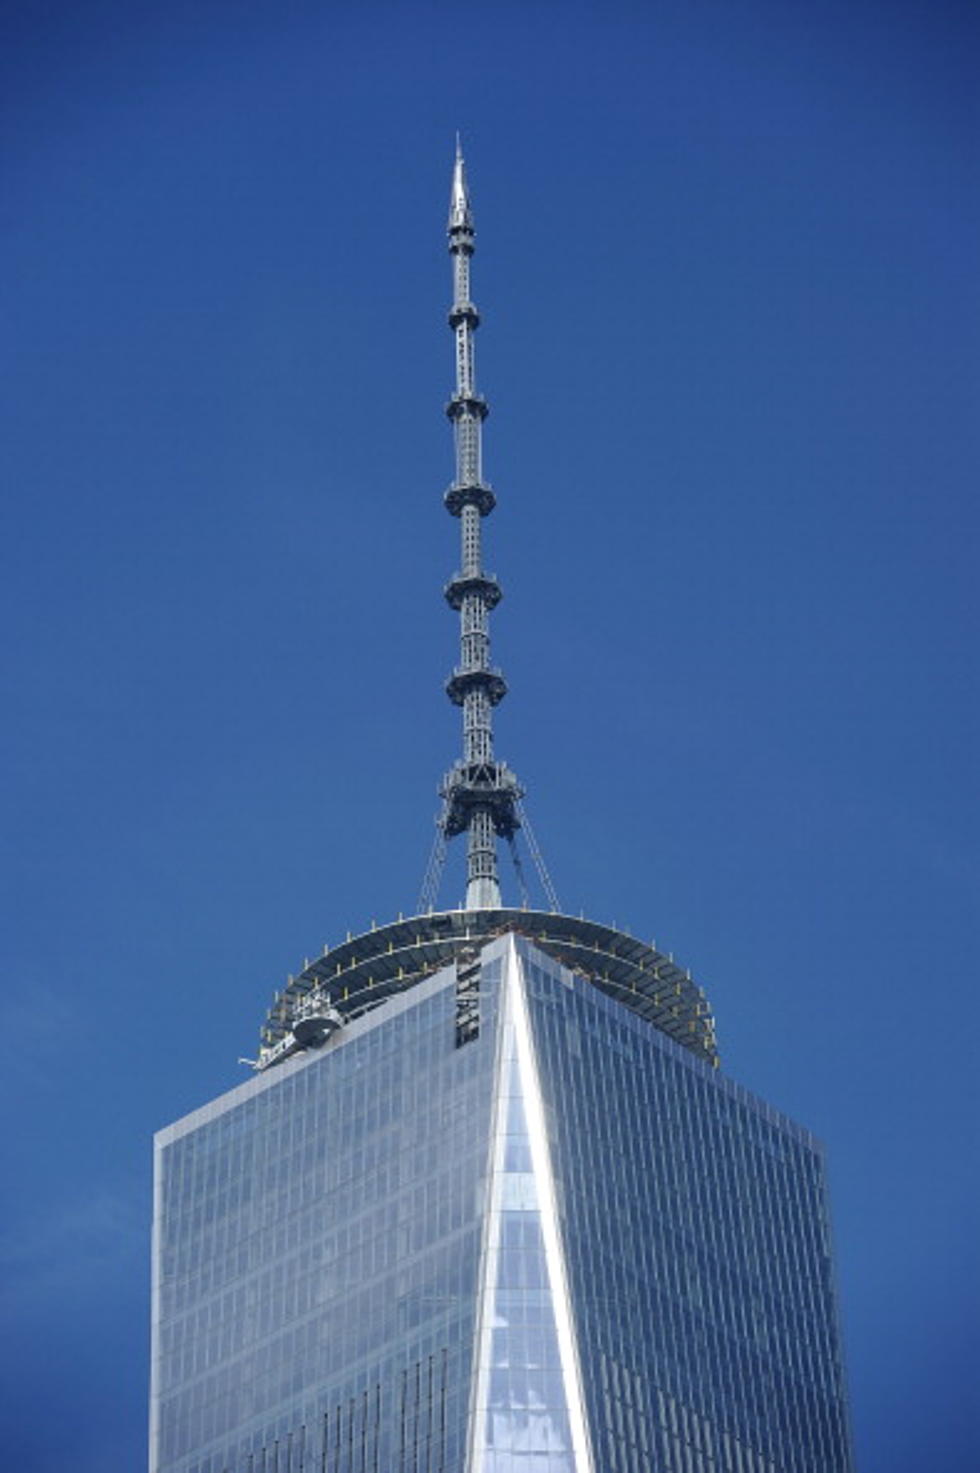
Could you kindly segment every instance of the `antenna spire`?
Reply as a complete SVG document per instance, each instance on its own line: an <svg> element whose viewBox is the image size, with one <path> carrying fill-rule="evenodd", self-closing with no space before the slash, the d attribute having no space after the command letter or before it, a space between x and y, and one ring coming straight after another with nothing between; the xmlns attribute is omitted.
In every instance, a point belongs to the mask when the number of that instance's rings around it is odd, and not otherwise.
<svg viewBox="0 0 980 1473"><path fill-rule="evenodd" d="M470 209L464 162L459 132L456 136L456 150L453 170L448 227L451 242L453 229L469 228L471 238L473 234L473 221ZM469 251L472 253L472 238Z"/></svg>
<svg viewBox="0 0 980 1473"><path fill-rule="evenodd" d="M512 840L520 824L519 805L523 792L513 772L493 756L492 711L508 689L501 672L490 664L489 615L502 598L499 582L482 567L481 523L496 505L493 490L482 478L481 433L489 407L475 385L474 333L481 319L470 297L470 266L475 234L462 152L457 133L448 225L448 246L452 261L454 293L448 321L455 338L456 386L446 410L455 432L455 478L445 495L445 506L461 523L461 566L444 589L446 601L460 615L461 659L446 683L447 695L463 713L463 755L444 778L439 791L443 801L437 841L467 833L467 910L500 908L501 900L495 839Z"/></svg>

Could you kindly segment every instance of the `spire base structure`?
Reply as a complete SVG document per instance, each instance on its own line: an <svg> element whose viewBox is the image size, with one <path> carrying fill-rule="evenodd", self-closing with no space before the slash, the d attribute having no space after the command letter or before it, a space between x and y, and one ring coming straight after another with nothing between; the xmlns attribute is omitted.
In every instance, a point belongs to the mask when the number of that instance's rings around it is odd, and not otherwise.
<svg viewBox="0 0 980 1473"><path fill-rule="evenodd" d="M498 910L502 907L502 898L498 879L476 879L468 882L464 907L465 911Z"/></svg>
<svg viewBox="0 0 980 1473"><path fill-rule="evenodd" d="M490 815L495 835L509 840L521 825L518 806L524 791L514 773L503 762L469 763L458 761L446 775L440 788L445 807L441 822L446 837L451 838L469 829L471 816L478 810L484 810Z"/></svg>

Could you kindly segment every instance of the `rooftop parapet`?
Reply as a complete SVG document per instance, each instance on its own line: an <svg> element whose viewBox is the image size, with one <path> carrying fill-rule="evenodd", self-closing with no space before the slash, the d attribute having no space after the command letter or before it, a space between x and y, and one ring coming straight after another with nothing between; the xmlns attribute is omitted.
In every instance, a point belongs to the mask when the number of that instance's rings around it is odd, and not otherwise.
<svg viewBox="0 0 980 1473"><path fill-rule="evenodd" d="M450 962L461 951L510 931L528 938L543 951L640 1016L683 1047L715 1067L718 1063L713 1017L704 992L671 956L619 930L580 918L522 909L471 910L432 913L401 920L346 940L306 966L278 996L262 1029L260 1055L254 1066L264 1070L306 1047L293 1030L311 1015L330 1009L331 1031L412 987ZM313 1041L323 1042L327 1029ZM310 1032L300 1027L300 1039Z"/></svg>

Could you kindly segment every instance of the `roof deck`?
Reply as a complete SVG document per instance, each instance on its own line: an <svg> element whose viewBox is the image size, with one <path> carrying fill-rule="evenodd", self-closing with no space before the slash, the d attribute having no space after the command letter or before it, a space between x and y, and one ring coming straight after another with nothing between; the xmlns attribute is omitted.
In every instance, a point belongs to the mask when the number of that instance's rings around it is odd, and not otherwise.
<svg viewBox="0 0 980 1473"><path fill-rule="evenodd" d="M316 1006L327 1006L345 1023L406 990L451 962L460 951L510 931L526 937L555 959L645 1019L687 1049L716 1066L718 1062L713 1019L705 994L688 972L655 947L615 929L577 917L519 909L435 911L379 927L331 948L288 982L273 1004L262 1030L258 1068L265 1069L303 1048L293 1029Z"/></svg>

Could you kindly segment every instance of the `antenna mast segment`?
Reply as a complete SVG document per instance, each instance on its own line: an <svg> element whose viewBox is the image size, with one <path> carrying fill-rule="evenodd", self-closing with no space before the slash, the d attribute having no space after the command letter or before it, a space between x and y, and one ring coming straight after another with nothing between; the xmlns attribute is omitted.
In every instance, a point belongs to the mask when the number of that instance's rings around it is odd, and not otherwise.
<svg viewBox="0 0 980 1473"><path fill-rule="evenodd" d="M464 832L467 836L466 910L496 909L501 906L495 838L511 841L520 825L519 804L523 792L513 771L493 757L492 711L508 690L501 671L490 665L489 615L502 596L498 580L482 568L481 523L496 505L492 488L482 480L481 435L489 405L475 388L474 335L480 319L470 296L470 260L474 251L474 228L461 149L457 138L448 225L454 291L449 323L455 338L456 389L445 410L455 429L455 478L445 494L445 506L461 523L461 568L443 590L449 606L460 614L461 660L446 683L447 695L463 712L463 756L446 775L439 790L444 804L437 823L445 840Z"/></svg>

